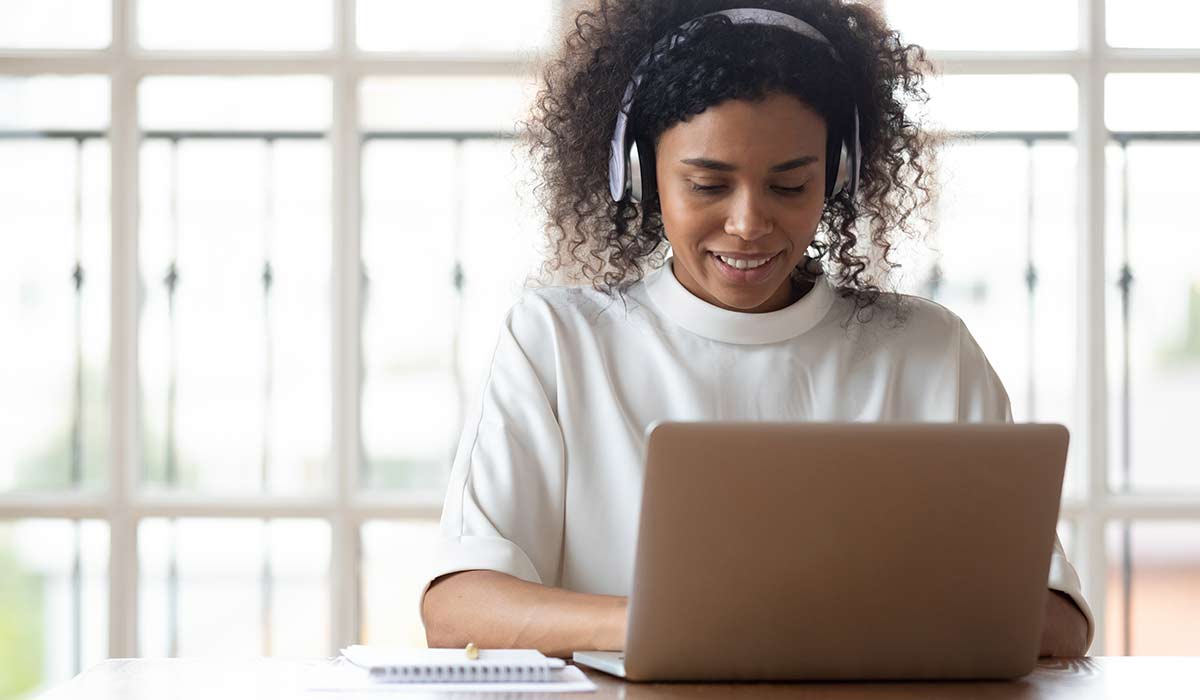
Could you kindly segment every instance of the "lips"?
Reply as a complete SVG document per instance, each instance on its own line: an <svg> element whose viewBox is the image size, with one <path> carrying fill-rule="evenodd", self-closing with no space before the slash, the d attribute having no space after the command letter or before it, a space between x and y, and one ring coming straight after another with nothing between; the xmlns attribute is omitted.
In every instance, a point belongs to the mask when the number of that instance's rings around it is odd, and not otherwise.
<svg viewBox="0 0 1200 700"><path fill-rule="evenodd" d="M782 256L782 252L774 254L767 262L753 269L739 269L729 265L721 260L715 252L710 251L708 258L725 280L731 283L741 285L751 285L765 281L770 277ZM757 257L751 256L751 259L759 259L770 256L770 253L764 255L760 253ZM739 255L739 259L744 259Z"/></svg>
<svg viewBox="0 0 1200 700"><path fill-rule="evenodd" d="M762 252L744 253L719 251L709 251L713 254L738 259L753 260L773 257L777 252L764 251Z"/></svg>

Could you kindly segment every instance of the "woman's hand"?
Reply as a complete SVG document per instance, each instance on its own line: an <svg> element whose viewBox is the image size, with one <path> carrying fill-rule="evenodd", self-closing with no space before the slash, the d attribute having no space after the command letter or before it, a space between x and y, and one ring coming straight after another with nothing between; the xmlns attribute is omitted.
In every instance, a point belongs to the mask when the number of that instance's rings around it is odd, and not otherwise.
<svg viewBox="0 0 1200 700"><path fill-rule="evenodd" d="M1087 621L1082 612L1068 595L1052 589L1047 589L1046 611L1040 646L1039 656L1079 657L1087 652Z"/></svg>

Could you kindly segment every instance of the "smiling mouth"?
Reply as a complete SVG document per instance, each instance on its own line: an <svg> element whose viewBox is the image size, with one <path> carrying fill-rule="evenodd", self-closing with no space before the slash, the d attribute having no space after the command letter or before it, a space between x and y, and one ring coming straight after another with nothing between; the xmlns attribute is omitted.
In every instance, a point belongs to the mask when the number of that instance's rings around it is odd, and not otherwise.
<svg viewBox="0 0 1200 700"><path fill-rule="evenodd" d="M750 261L743 259L732 259L735 264L730 264L727 259L714 252L710 251L708 257L712 260L714 265L726 281L735 284L756 284L767 280L772 274L782 255L782 251L767 258Z"/></svg>
<svg viewBox="0 0 1200 700"><path fill-rule="evenodd" d="M712 255L731 267L738 269L754 269L770 262L780 253L756 255L740 255L732 256L710 251Z"/></svg>

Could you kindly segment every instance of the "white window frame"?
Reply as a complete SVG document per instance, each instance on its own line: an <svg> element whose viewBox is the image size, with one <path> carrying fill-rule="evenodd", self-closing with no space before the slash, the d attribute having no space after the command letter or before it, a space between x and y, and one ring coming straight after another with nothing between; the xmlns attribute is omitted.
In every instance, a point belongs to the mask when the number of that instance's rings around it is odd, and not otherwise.
<svg viewBox="0 0 1200 700"><path fill-rule="evenodd" d="M329 651L358 641L359 531L368 520L438 519L441 497L361 494L356 485L361 452L357 377L361 372L360 261L360 141L358 87L364 77L398 75L527 76L528 57L497 53L450 54L361 52L355 45L355 0L334 0L334 40L330 50L309 52L151 51L139 48L136 38L135 0L112 0L112 36L109 48L97 50L37 50L0 52L0 75L105 75L110 81L111 223L110 482L108 492L96 494L0 494L0 521L28 518L100 519L110 527L108 656L118 658L137 656L137 526L141 519L159 517L319 518L331 524ZM318 75L331 79L334 109L330 128L332 219L332 364L331 441L332 489L324 495L304 498L257 495L222 497L140 493L137 484L139 445L136 394L138 379L138 163L141 138L137 110L137 85L149 75Z"/></svg>
<svg viewBox="0 0 1200 700"><path fill-rule="evenodd" d="M427 497L373 496L358 492L357 473L361 461L358 380L360 369L360 143L358 85L363 77L383 75L527 75L527 58L508 54L420 54L359 52L354 43L355 0L334 0L334 41L331 50L314 52L171 52L143 50L136 46L134 0L112 0L112 42L103 50L0 52L0 75L81 74L108 76L111 92L111 307L110 488L103 494L0 494L0 520L27 518L101 519L110 525L108 656L129 657L137 655L137 523L148 517L320 518L332 524L329 651L358 640L359 533L361 524L372 519L437 519L442 504ZM137 482L139 451L137 408L138 157L137 84L146 75L292 75L322 75L332 80L333 112L329 137L332 160L332 448L333 490L316 498L253 496L226 498L138 493ZM1106 344L1105 163L1109 134L1104 121L1105 76L1112 72L1200 73L1200 50L1139 50L1110 48L1105 41L1105 0L1079 0L1079 49L1047 52L932 52L932 57L945 74L1068 74L1078 81L1078 245L1077 412L1083 435L1075 441L1078 463L1087 469L1083 497L1063 501L1062 517L1075 525L1074 561L1098 620L1092 654L1106 653L1106 525L1125 518L1200 520L1200 496L1156 497L1110 493L1107 485L1109 428ZM558 0L560 32L568 26L577 0Z"/></svg>

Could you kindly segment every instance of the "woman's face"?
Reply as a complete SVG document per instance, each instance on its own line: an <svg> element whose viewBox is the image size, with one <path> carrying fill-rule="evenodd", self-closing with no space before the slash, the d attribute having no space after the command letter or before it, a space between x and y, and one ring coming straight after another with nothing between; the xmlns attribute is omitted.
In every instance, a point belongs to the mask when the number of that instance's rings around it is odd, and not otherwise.
<svg viewBox="0 0 1200 700"><path fill-rule="evenodd" d="M790 272L800 263L814 237L824 207L826 126L823 118L795 96L775 94L760 101L729 100L663 132L656 147L656 170L665 234L673 250L675 275L683 286L700 299L727 309L746 312L766 312L780 309L793 302Z"/></svg>

